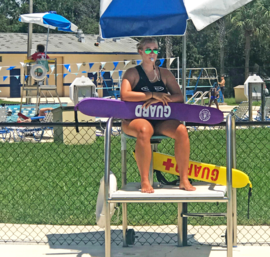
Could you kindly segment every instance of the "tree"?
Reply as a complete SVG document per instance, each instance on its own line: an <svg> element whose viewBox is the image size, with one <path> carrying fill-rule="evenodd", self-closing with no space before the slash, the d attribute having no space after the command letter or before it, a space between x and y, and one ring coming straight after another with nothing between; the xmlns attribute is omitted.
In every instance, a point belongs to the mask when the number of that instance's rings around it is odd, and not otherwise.
<svg viewBox="0 0 270 257"><path fill-rule="evenodd" d="M235 29L241 29L242 33L241 37L244 38L245 44L244 52L245 62L245 80L249 75L250 57L251 45L251 41L252 37L258 37L269 34L269 30L270 6L267 0L261 0L259 1L254 1L244 6L233 13L231 17L231 21Z"/></svg>
<svg viewBox="0 0 270 257"><path fill-rule="evenodd" d="M225 69L224 62L225 62L224 58L225 54L226 34L226 28L225 17L224 17L219 20L218 19L217 24L216 22L219 32L219 36L220 54L220 76L221 76L225 73Z"/></svg>
<svg viewBox="0 0 270 257"><path fill-rule="evenodd" d="M170 66L170 58L171 58L173 54L172 49L172 38L171 36L167 36L165 37L166 53L166 66L169 70Z"/></svg>

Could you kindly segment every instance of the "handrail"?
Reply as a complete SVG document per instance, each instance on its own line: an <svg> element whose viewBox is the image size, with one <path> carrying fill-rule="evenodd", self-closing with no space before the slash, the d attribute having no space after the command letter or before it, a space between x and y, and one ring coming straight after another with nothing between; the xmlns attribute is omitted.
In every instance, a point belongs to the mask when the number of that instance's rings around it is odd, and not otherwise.
<svg viewBox="0 0 270 257"><path fill-rule="evenodd" d="M209 92L210 91L207 91L203 92L203 93L200 98L196 99L197 100L193 103L196 104L200 99L201 101L201 105L204 105L204 96L208 94Z"/></svg>
<svg viewBox="0 0 270 257"><path fill-rule="evenodd" d="M192 98L194 98L199 94L203 94L203 92L202 91L198 91L185 103L187 104L195 99Z"/></svg>
<svg viewBox="0 0 270 257"><path fill-rule="evenodd" d="M210 92L209 91L201 92L203 91L198 91L186 102L187 104L193 102L194 99L196 99L194 102L195 105L200 99L202 104L203 102L203 100L205 99L203 99L205 96L206 95ZM199 98L198 95L201 94L201 95Z"/></svg>
<svg viewBox="0 0 270 257"><path fill-rule="evenodd" d="M110 221L110 205L108 201L109 197L110 187L110 158L111 138L111 134L112 124L113 118L112 117L108 119L106 127L105 138L105 144L104 155L105 163L104 184L104 195L105 215L105 256L111 256L111 239L110 232L111 234Z"/></svg>
<svg viewBox="0 0 270 257"><path fill-rule="evenodd" d="M233 227L233 220L232 216L233 210L233 196L232 189L233 191L232 184L232 169L235 162L233 159L235 158L234 154L235 148L235 119L233 115L229 114L226 119L226 139L227 165L227 196L228 200L227 207L227 214L228 212L227 219L227 257L232 257Z"/></svg>

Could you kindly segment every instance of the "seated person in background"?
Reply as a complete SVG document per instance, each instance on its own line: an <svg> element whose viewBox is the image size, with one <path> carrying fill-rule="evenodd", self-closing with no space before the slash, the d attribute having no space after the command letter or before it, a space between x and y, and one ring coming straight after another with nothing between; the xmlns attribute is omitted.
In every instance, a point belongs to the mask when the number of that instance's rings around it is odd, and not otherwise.
<svg viewBox="0 0 270 257"><path fill-rule="evenodd" d="M45 49L44 45L41 44L37 45L37 52L32 55L27 59L37 61L37 64L39 60L44 60L49 59L49 56L45 54L44 49L45 51ZM41 76L43 72L42 69L38 68L36 71L37 76ZM45 64L43 63L40 64L46 65L45 66L48 72L49 70L48 64L47 61ZM36 86L37 82L37 80L35 83Z"/></svg>
<svg viewBox="0 0 270 257"><path fill-rule="evenodd" d="M212 87L209 92L210 101L209 102L209 106L210 108L213 101L215 101L213 102L217 105L216 106L218 110L219 108L217 100L219 94L218 91L220 90L217 90L218 84L214 84L216 85Z"/></svg>
<svg viewBox="0 0 270 257"><path fill-rule="evenodd" d="M33 117L39 117L41 118L39 119L38 118L31 120L33 119L29 118L23 120L19 117L18 117L17 122L20 123L28 123L32 122L32 123L36 122L40 122L40 120L41 119L43 119L46 115L47 113L45 112L50 111L54 109L50 107L48 108L44 108L40 109L38 114ZM20 115L18 116L23 116L24 115Z"/></svg>
<svg viewBox="0 0 270 257"><path fill-rule="evenodd" d="M37 46L37 52L27 58L30 60L38 61L36 60L40 59L49 59L49 56L48 55L46 56L44 51L45 49L44 45L40 44L38 45Z"/></svg>

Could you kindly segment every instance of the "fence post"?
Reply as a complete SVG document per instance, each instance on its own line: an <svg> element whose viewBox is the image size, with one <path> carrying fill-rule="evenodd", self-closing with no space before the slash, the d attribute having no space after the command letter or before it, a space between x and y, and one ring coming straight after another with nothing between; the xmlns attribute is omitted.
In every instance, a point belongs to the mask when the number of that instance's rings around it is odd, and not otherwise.
<svg viewBox="0 0 270 257"><path fill-rule="evenodd" d="M233 230L233 216L232 218L233 212L232 189L232 175L233 155L232 145L233 143L233 127L232 122L233 124L233 119L231 114L230 113L227 117L226 128L226 132L227 140L226 144L227 158L227 196L228 200L227 205L227 257L232 257L232 246L233 236L232 238Z"/></svg>

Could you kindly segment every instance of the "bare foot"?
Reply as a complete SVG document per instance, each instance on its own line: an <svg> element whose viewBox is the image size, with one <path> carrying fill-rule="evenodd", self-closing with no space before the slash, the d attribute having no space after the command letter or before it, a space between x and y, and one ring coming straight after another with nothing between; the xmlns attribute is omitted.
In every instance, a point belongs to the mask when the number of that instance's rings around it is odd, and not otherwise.
<svg viewBox="0 0 270 257"><path fill-rule="evenodd" d="M141 182L141 192L144 193L154 193L154 189L153 188L150 184L149 181L144 181L146 182Z"/></svg>
<svg viewBox="0 0 270 257"><path fill-rule="evenodd" d="M190 191L195 191L196 189L195 187L190 184L189 180L185 181L180 181L180 183L179 188L183 190Z"/></svg>

